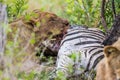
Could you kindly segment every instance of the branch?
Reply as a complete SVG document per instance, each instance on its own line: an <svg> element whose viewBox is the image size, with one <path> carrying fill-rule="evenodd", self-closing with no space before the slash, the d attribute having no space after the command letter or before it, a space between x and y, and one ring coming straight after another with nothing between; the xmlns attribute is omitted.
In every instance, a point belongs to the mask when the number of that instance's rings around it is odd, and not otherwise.
<svg viewBox="0 0 120 80"><path fill-rule="evenodd" d="M113 16L114 20L116 16L115 4L114 5L114 0L112 0L112 6Z"/></svg>
<svg viewBox="0 0 120 80"><path fill-rule="evenodd" d="M105 14L104 16L105 12L105 4L106 0L102 0L101 11L101 22L103 26L104 27L106 32L108 32L107 23L106 24Z"/></svg>

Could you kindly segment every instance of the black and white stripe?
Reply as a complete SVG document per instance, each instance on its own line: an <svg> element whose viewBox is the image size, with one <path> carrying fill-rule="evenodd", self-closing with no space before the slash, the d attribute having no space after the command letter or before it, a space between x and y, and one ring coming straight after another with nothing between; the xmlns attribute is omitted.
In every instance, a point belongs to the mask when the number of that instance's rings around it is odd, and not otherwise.
<svg viewBox="0 0 120 80"><path fill-rule="evenodd" d="M87 28L79 26L78 27L74 27L68 30L68 32L65 36L61 43L61 45L60 49L58 53L58 56L56 64L56 73L58 73L60 71L64 72L66 77L67 76L68 76L70 72L69 72L68 68L70 65L74 67L74 74L79 74L85 71L88 71L92 69L95 69L98 62L104 57L103 54L103 47L102 43L105 38L105 34L100 30L96 28ZM75 60L74 60L69 57L73 54L77 55L76 56ZM83 69L80 69L81 68Z"/></svg>

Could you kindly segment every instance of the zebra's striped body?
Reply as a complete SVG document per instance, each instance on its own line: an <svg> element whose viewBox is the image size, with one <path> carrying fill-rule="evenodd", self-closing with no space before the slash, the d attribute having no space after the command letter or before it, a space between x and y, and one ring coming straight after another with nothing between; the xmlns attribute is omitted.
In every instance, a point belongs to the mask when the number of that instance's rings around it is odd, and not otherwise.
<svg viewBox="0 0 120 80"><path fill-rule="evenodd" d="M103 32L95 28L85 28L80 26L78 27L74 27L68 30L68 32L65 36L61 43L61 45L60 49L58 53L58 56L56 64L56 73L58 73L60 71L64 72L66 77L67 75L68 77L69 70L68 70L69 68L67 67L72 66L73 68L74 74L79 74L85 71L88 71L92 69L95 69L96 66L99 61L99 60L103 58L103 47L102 43L105 38L105 36ZM71 54L72 55L74 54L76 55L75 59L70 58Z"/></svg>

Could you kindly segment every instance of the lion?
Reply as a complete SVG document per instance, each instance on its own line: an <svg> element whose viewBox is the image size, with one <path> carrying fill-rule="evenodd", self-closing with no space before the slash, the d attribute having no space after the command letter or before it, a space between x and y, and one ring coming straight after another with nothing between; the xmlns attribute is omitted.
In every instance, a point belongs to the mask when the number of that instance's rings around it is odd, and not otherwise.
<svg viewBox="0 0 120 80"><path fill-rule="evenodd" d="M104 51L104 57L98 64L97 69L97 73L96 80L120 80L120 37L113 45L105 46Z"/></svg>
<svg viewBox="0 0 120 80"><path fill-rule="evenodd" d="M42 12L38 10L35 10L31 13L25 15L27 16L23 16L18 19L11 22L9 26L11 30L12 31L8 33L7 38L7 43L12 42L16 45L13 45L11 49L16 48L13 53L19 57L21 54L22 58L19 62L17 60L21 58L18 58L13 61L17 63L21 62L22 60L21 71L25 71L32 70L31 68L34 68L36 65L40 67L40 65L37 65L41 62L39 58L41 58L36 56L36 53L40 53L38 52L40 51L44 53L44 55L52 55L56 56L60 46L60 43L62 39L67 32L68 27L69 29L69 24L68 20L58 17L56 14L48 12ZM39 49L39 48L41 49L42 47L42 51L40 50ZM30 63L29 65L27 64ZM15 57L16 57L15 55L14 59ZM33 65L30 65L31 64Z"/></svg>
<svg viewBox="0 0 120 80"><path fill-rule="evenodd" d="M66 34L67 30L69 27L69 22L66 20L59 17L55 14L48 12L42 12L38 10L34 10L30 15L29 13L29 17L27 20L26 16L24 16L17 20L11 23L10 24L11 27L13 31L10 33L14 33L16 32L14 31L18 31L15 33L17 33L19 34L17 34L19 39L17 40L21 43L19 44L21 48L26 47L24 46L29 46L26 49L26 53L32 53L34 52L36 47L40 47L42 45L47 46L48 49L49 47L49 51L57 52L59 48L60 42L65 34ZM10 36L9 34L8 38L11 39L11 34ZM12 35L13 36L15 34Z"/></svg>

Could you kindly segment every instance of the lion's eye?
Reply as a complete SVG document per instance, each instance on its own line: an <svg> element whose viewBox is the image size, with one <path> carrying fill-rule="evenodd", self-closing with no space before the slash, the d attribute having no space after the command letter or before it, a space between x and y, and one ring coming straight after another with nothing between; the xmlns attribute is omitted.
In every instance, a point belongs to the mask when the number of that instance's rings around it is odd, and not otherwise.
<svg viewBox="0 0 120 80"><path fill-rule="evenodd" d="M29 21L27 24L33 27L34 27L33 23L29 23Z"/></svg>
<svg viewBox="0 0 120 80"><path fill-rule="evenodd" d="M52 32L48 32L48 35L52 35Z"/></svg>

